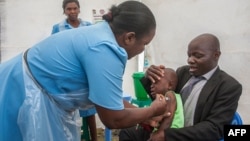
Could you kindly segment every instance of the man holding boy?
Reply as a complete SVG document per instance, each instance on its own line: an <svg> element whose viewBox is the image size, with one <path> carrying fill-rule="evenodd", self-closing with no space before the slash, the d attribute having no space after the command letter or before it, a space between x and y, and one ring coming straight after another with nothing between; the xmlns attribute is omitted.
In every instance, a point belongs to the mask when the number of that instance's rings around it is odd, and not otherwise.
<svg viewBox="0 0 250 141"><path fill-rule="evenodd" d="M214 34L205 33L196 37L189 43L187 52L188 56L188 65L179 68L176 70L179 81L175 92L181 92L193 77L204 77L201 81L197 82L186 101L184 104L185 128L175 129L168 128L163 131L152 134L149 141L217 141L223 138L223 126L226 124L230 124L237 109L239 99L242 92L242 85L234 78L219 68L218 63L221 53L219 40ZM148 69L147 74L148 78L153 82L155 82L164 75L162 70L163 66L152 66Z"/></svg>
<svg viewBox="0 0 250 141"><path fill-rule="evenodd" d="M181 94L183 98L183 90L190 82L192 78L202 77L202 79L194 85L192 90L185 102L184 105L185 127L176 129L171 128L167 128L164 130L159 130L151 134L149 141L217 141L223 138L223 126L226 124L230 124L236 111L238 106L238 102L242 92L242 85L234 78L219 68L218 63L221 53L219 40L214 34L205 33L196 37L189 43L187 52L188 56L188 66L183 66L177 69L178 83L176 88L176 92ZM163 70L165 67L161 65L157 66L152 65L146 72L146 76L153 84L160 80L165 74Z"/></svg>

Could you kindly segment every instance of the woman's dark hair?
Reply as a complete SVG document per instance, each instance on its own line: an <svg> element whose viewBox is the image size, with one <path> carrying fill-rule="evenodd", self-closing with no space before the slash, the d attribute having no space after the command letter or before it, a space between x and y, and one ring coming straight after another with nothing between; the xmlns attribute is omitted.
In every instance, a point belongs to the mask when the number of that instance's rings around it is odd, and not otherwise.
<svg viewBox="0 0 250 141"><path fill-rule="evenodd" d="M78 0L63 0L63 2L62 6L63 10L64 10L67 4L72 2L76 3L79 8L80 8L80 5Z"/></svg>
<svg viewBox="0 0 250 141"><path fill-rule="evenodd" d="M139 39L145 35L151 31L149 30L155 29L156 27L156 22L153 14L149 8L144 4L140 2L136 1L127 1L122 3L117 6L113 5L110 9L108 14L103 15L103 19L108 22L111 26L114 33L115 34L120 34L124 32L135 32L137 38Z"/></svg>

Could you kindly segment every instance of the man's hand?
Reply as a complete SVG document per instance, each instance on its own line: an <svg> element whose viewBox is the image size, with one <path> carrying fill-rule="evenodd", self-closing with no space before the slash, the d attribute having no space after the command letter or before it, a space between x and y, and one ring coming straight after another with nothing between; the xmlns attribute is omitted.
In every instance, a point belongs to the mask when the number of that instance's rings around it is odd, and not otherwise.
<svg viewBox="0 0 250 141"><path fill-rule="evenodd" d="M164 72L165 66L161 65L159 66L151 65L146 71L145 76L149 79L150 79L151 82L154 83L159 80L164 76Z"/></svg>
<svg viewBox="0 0 250 141"><path fill-rule="evenodd" d="M149 137L148 141L165 141L165 135L163 130L159 130L151 134L150 139Z"/></svg>
<svg viewBox="0 0 250 141"><path fill-rule="evenodd" d="M152 127L157 128L159 127L160 123L162 120L164 116L158 116L154 117L142 123L147 124Z"/></svg>

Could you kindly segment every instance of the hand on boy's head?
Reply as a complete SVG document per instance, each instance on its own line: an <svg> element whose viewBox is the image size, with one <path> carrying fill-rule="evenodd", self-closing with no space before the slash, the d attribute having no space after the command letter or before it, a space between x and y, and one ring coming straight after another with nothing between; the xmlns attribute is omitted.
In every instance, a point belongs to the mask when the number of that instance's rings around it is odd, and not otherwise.
<svg viewBox="0 0 250 141"><path fill-rule="evenodd" d="M151 82L154 83L159 80L164 76L164 70L165 66L161 65L159 66L151 65L146 71L145 76L149 79L150 79Z"/></svg>

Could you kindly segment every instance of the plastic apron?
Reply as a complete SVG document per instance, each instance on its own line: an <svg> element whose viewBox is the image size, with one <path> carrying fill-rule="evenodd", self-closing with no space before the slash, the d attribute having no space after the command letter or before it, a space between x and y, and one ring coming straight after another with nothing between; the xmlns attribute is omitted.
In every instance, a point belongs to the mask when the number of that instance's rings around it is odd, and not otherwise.
<svg viewBox="0 0 250 141"><path fill-rule="evenodd" d="M79 110L76 108L82 107L86 107L82 109L90 108L94 106L87 98L88 94L88 90L79 90L79 92L75 92L72 96L69 94L51 95L46 93L46 91L40 87L40 86L32 76L23 58L23 74L25 86L26 96L24 101L22 105L19 110L18 118L17 122L21 131L23 137L23 141L80 141L81 119L79 115Z"/></svg>

